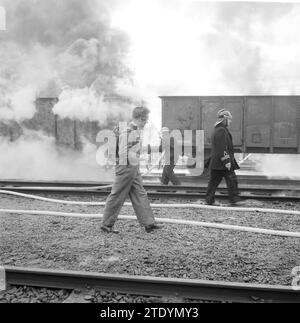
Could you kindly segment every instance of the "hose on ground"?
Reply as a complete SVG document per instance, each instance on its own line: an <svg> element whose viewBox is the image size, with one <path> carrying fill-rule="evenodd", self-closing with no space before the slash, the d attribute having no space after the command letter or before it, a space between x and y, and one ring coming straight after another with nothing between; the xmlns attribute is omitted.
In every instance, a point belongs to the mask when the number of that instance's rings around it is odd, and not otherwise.
<svg viewBox="0 0 300 323"><path fill-rule="evenodd" d="M262 234L279 236L286 237L300 238L300 232L296 232L277 230L273 230L258 228L248 227L233 225L214 223L195 221L179 219L160 218L156 218L157 222L186 225L199 226L209 228L228 230L239 231ZM18 214L37 215L57 216L64 217L90 218L101 218L104 216L101 214L91 214L73 213L57 212L51 211L29 210L18 210L4 209L0 209L0 213ZM135 216L121 215L120 214L119 219L128 220L134 220Z"/></svg>
<svg viewBox="0 0 300 323"><path fill-rule="evenodd" d="M218 206L214 206L198 204L151 204L151 207L156 208L182 208L203 209L216 210L220 211L224 210L231 211L250 212L271 213L293 215L300 215L300 211L292 210L272 209L268 208L246 207L236 207ZM0 194L4 194L17 196L22 197L49 202L63 204L75 205L96 206L104 206L106 202L93 202L71 201L54 199L46 198L34 195L26 194L4 190L0 190ZM124 206L130 206L132 203L125 203Z"/></svg>

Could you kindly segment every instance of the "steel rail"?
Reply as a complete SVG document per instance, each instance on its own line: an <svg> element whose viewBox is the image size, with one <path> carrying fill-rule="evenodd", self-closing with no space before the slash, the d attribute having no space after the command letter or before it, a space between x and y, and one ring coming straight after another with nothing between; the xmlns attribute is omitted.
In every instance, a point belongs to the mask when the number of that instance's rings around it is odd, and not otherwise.
<svg viewBox="0 0 300 323"><path fill-rule="evenodd" d="M105 196L109 194L110 190L106 185L110 183L88 182L58 181L26 181L2 180L0 183L0 188L26 193L30 192L51 193L86 194L93 194ZM257 177L259 178L258 182L252 182L252 184L240 184L239 189L242 197L249 199L263 199L270 200L274 199L279 200L289 200L296 201L300 200L300 186L296 185L297 181L287 180L280 180L271 184L265 178ZM207 183L200 182L195 185L187 185L173 186L145 183L144 186L150 197L157 198L163 197L168 198L198 199L204 197L206 193ZM227 189L223 183L217 189L216 197L226 198L228 195ZM254 176L250 176L251 181L255 181ZM257 184L261 181L260 185Z"/></svg>
<svg viewBox="0 0 300 323"><path fill-rule="evenodd" d="M147 190L148 196L155 198L161 198L159 197L170 198L197 199L204 197L206 194L206 187L177 186L144 185L145 189ZM300 190L292 189L284 191L284 189L260 187L262 188L246 187L239 187L240 195L243 198L252 199L273 200L271 199L280 200L289 200L296 201L300 200ZM1 188L10 191L14 191L24 193L48 193L53 194L57 193L80 194L92 194L100 196L106 196L110 193L110 189L105 188L104 190L99 189L86 189L82 190L78 188L66 187L28 187L6 186ZM227 189L219 186L216 193L216 197L223 198L227 198L228 194Z"/></svg>
<svg viewBox="0 0 300 323"><path fill-rule="evenodd" d="M205 198L206 194L205 191L197 193L196 192L192 193L188 192L174 192L168 191L164 192L158 191L160 192L147 191L148 196L152 198L168 198L177 199L175 198L184 199L194 199ZM244 199L268 200L294 201L300 201L300 196L276 195L267 194L264 192L251 193L246 191L240 190L240 197ZM228 199L228 192L217 191L215 196L220 199ZM104 194L105 192L101 193Z"/></svg>
<svg viewBox="0 0 300 323"><path fill-rule="evenodd" d="M45 188L46 189L59 188L72 190L79 187L89 188L93 189L95 186L101 188L101 186L105 187L112 184L111 182L90 182L56 181L28 181L0 180L0 187L4 188L33 189ZM300 191L300 181L295 181L289 180L285 180L274 182L269 182L267 179L263 180L255 181L253 179L246 183L239 183L241 188L242 189L253 190L257 190L262 189L262 184L264 190L274 191L279 190ZM181 190L186 190L195 191L203 189L207 187L207 182L199 181L198 183L196 180L190 184L184 184L177 186L173 186L163 185L155 183L144 182L144 188L163 188ZM219 187L221 189L226 188L225 184L221 183Z"/></svg>
<svg viewBox="0 0 300 323"><path fill-rule="evenodd" d="M90 186L99 186L104 185L111 184L111 182L85 181L61 181L57 180L53 181L43 180L0 180L0 186L14 185L17 186L70 186L74 187L83 186L89 187ZM240 184L265 185L274 185L291 186L300 187L300 180L295 180L283 178L279 179L268 178L264 176L243 175L238 176L238 180ZM196 185L207 184L209 178L205 176L179 176L182 180L183 183ZM153 179L160 178L156 176L150 176L145 178L144 178L144 183L148 184L153 183ZM145 179L149 179L149 181L145 180Z"/></svg>
<svg viewBox="0 0 300 323"><path fill-rule="evenodd" d="M175 191L198 192L206 191L207 185L202 184L196 185L183 185L173 186L163 185L144 183L143 187L147 190ZM80 191L82 190L75 185L74 187L70 186L21 186L13 185L1 186L0 184L0 189L2 188L6 190L27 190L38 191L40 190L45 191L49 190L50 191L59 191L63 190L68 191ZM256 185L240 185L239 189L244 191L255 192L263 190L263 191L268 193L281 192L300 192L300 187L282 186L271 186L269 185L264 187ZM111 189L106 185L100 185L99 188L92 187L86 186L84 188L92 191L96 191L104 189L109 190ZM223 190L228 188L224 185L220 185L217 190Z"/></svg>
<svg viewBox="0 0 300 323"><path fill-rule="evenodd" d="M104 274L87 272L35 269L31 269L19 267L4 267L6 275L6 281L7 285L65 289L75 289L90 288L121 293L152 296L163 296L178 297L192 299L237 302L256 302L260 301L271 302L287 302L300 303L300 291L287 286L237 283L188 279L165 278L145 276L135 276L111 274Z"/></svg>

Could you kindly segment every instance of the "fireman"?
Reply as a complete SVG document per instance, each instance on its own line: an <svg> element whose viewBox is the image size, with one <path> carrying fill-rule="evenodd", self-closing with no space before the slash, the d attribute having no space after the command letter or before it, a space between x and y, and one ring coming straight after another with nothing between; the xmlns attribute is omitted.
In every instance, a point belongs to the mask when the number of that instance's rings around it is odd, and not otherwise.
<svg viewBox="0 0 300 323"><path fill-rule="evenodd" d="M232 205L238 205L243 204L239 196L237 176L236 175L235 170L239 169L239 166L235 159L233 145L232 136L228 129L228 127L232 121L232 116L230 112L224 109L217 112L218 120L215 124L212 136L212 140L211 155L209 165L210 176L206 196L206 202L209 206L215 203L215 192L218 186L224 177L229 193L229 200Z"/></svg>

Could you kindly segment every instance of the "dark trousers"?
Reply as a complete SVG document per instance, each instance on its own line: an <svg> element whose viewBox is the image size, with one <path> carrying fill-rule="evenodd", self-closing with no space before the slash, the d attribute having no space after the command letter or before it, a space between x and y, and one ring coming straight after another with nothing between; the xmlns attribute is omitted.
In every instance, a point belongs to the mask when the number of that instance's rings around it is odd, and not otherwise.
<svg viewBox="0 0 300 323"><path fill-rule="evenodd" d="M207 190L206 197L206 202L209 204L213 204L215 201L215 193L217 188L221 182L223 178L225 179L228 190L229 195L229 199L231 203L235 203L240 200L238 189L238 184L237 177L234 171L222 170L211 170L210 173L210 177Z"/></svg>
<svg viewBox="0 0 300 323"><path fill-rule="evenodd" d="M173 185L180 185L181 183L177 176L175 175L174 171L175 165L165 165L163 168L162 178L161 179L161 183L165 185L168 185L169 181L171 181Z"/></svg>

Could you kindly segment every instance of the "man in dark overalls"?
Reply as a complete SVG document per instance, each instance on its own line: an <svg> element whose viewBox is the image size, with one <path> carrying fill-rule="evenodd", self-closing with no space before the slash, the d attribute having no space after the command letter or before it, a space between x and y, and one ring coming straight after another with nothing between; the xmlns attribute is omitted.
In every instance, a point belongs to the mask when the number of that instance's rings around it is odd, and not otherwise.
<svg viewBox="0 0 300 323"><path fill-rule="evenodd" d="M101 229L105 232L110 233L119 233L113 227L116 221L120 211L128 195L130 198L139 223L145 227L146 232L151 232L156 229L160 229L162 227L155 223L154 216L145 190L143 185L139 167L139 156L141 149L141 132L148 120L150 111L144 107L136 107L132 113L132 122L122 130L117 126L114 130L117 139L116 152L116 161L115 178L111 192L106 201Z"/></svg>
<svg viewBox="0 0 300 323"><path fill-rule="evenodd" d="M212 145L211 156L209 166L210 176L206 196L206 203L211 206L215 201L215 192L224 177L226 182L229 193L229 199L232 205L242 204L239 196L237 176L234 171L240 168L235 159L233 145L232 136L228 129L228 127L232 120L232 116L230 112L224 109L223 109L218 112L218 120L215 124L215 127L212 136Z"/></svg>
<svg viewBox="0 0 300 323"><path fill-rule="evenodd" d="M159 147L159 151L165 153L165 154L164 158L165 162L163 169L161 180L162 185L168 185L170 181L174 185L180 185L181 183L178 177L174 174L174 169L179 158L178 143L175 137L170 137L170 132L169 128L165 127L164 126L161 130L161 143Z"/></svg>

